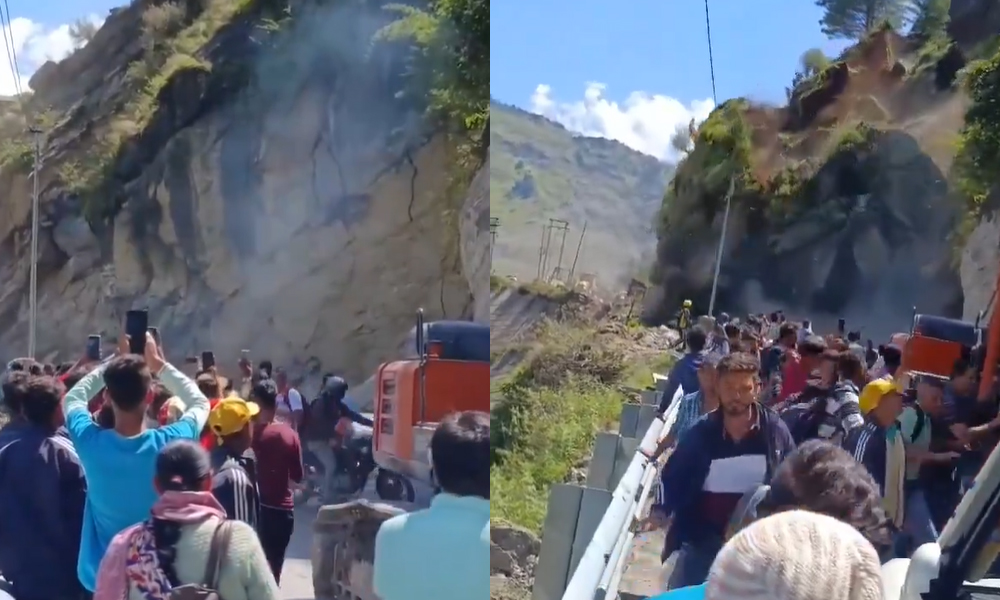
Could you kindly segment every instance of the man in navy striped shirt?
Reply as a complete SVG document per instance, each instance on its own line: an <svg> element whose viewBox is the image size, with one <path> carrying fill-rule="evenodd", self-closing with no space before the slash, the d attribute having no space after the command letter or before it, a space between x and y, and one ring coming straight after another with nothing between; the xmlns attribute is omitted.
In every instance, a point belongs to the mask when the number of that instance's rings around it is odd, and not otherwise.
<svg viewBox="0 0 1000 600"><path fill-rule="evenodd" d="M766 482L782 459L794 449L794 443L788 429L777 414L760 405L757 400L760 389L759 362L755 356L744 353L733 353L722 358L717 365L717 387L720 407L699 419L679 440L661 475L662 488L651 511L646 527L665 527L668 517L674 516L664 556L676 551L680 552L670 583L671 588L695 585L704 582L716 554L723 545L726 530L733 512L743 495Z"/></svg>

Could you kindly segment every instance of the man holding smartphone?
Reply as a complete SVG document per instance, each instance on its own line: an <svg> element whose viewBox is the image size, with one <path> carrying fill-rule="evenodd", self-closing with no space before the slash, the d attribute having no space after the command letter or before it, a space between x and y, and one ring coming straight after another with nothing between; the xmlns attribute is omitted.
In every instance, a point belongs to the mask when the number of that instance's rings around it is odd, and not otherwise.
<svg viewBox="0 0 1000 600"><path fill-rule="evenodd" d="M198 440L208 419L209 401L191 379L165 360L156 342L143 324L139 334L144 336L144 344L137 344L126 335L121 338L118 356L106 361L79 381L65 396L62 407L67 429L85 469L88 485L83 532L78 564L78 575L86 590L93 591L96 587L97 569L111 539L120 531L147 518L159 495L151 484L154 479L157 454L169 443L179 439ZM176 423L149 430L146 420L146 408L154 376L185 404L186 410ZM88 401L103 391L108 395L114 415L114 428L104 430L94 422L87 408ZM143 355L132 354L130 349L142 347Z"/></svg>

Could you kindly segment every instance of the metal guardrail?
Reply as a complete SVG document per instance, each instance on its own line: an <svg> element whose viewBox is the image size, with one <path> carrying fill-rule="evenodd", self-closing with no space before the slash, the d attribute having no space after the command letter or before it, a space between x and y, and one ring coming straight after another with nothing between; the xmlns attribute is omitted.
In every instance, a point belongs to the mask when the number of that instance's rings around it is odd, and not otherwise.
<svg viewBox="0 0 1000 600"><path fill-rule="evenodd" d="M598 525L567 585L561 600L609 600L617 598L619 585L630 553L634 535L631 528L634 519L640 516L658 478L658 464L649 462L641 451L653 452L660 439L669 431L677 417L677 413L683 391L678 388L665 415L655 418L645 433L639 446L622 478L613 493L610 505Z"/></svg>

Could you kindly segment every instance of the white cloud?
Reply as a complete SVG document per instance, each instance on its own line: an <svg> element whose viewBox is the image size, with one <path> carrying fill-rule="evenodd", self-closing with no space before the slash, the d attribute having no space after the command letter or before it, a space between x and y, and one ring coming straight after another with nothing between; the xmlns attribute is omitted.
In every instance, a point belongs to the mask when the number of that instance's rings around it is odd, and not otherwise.
<svg viewBox="0 0 1000 600"><path fill-rule="evenodd" d="M16 95L18 89L8 45L12 43L17 62L21 91L28 91L27 82L35 71L48 60L62 60L81 45L71 34L71 24L65 24L52 28L24 18L14 18L5 32L6 36L4 40L0 40L0 96ZM83 18L99 26L104 19L96 15L89 15Z"/></svg>
<svg viewBox="0 0 1000 600"><path fill-rule="evenodd" d="M670 141L679 127L686 129L692 118L698 123L704 120L715 106L711 99L697 100L686 106L678 100L664 95L641 92L632 92L622 105L604 97L605 85L598 83L587 83L583 100L572 102L562 102L553 98L551 86L539 84L531 98L530 111L556 121L572 131L581 135L614 139L638 151L669 161L677 161L679 153Z"/></svg>

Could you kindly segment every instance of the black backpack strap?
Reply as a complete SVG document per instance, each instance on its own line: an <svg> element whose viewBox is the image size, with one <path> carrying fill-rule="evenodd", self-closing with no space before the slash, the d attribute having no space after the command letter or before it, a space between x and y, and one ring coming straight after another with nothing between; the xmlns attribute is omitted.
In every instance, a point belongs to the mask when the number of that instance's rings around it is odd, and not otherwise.
<svg viewBox="0 0 1000 600"><path fill-rule="evenodd" d="M912 433L910 437L910 443L915 443L922 433L925 427L926 415L922 408L918 405L914 403L914 409L917 419Z"/></svg>
<svg viewBox="0 0 1000 600"><path fill-rule="evenodd" d="M777 423L780 419L777 414L762 406L758 406L761 416L762 424L764 428L767 455L766 456L766 467L764 485L769 485L770 481L783 458L780 454L780 450L777 443L776 438Z"/></svg>

